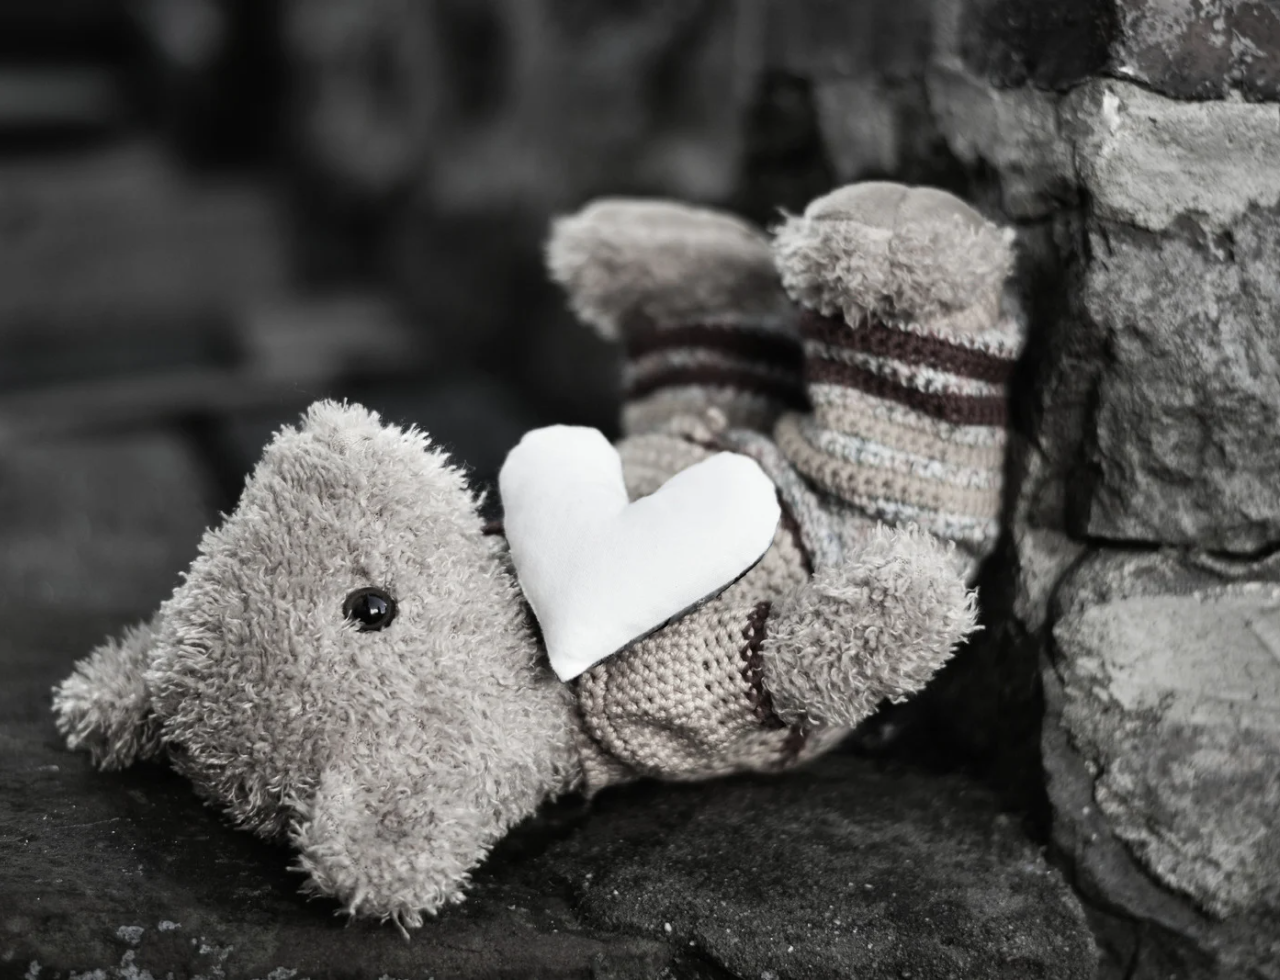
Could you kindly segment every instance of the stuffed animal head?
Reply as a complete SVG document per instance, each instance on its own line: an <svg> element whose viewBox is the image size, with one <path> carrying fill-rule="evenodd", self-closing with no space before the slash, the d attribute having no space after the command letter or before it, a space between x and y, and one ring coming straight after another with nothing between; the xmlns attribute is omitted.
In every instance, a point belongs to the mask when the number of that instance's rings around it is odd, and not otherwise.
<svg viewBox="0 0 1280 980"><path fill-rule="evenodd" d="M320 402L299 427L281 430L248 480L237 509L206 534L186 578L152 620L97 649L55 693L59 728L107 769L161 752L240 825L267 835L288 834L314 891L338 896L349 910L417 926L421 913L460 899L470 869L509 827L577 778L571 696L539 658L517 590L460 471L420 433L387 426L362 408Z"/></svg>

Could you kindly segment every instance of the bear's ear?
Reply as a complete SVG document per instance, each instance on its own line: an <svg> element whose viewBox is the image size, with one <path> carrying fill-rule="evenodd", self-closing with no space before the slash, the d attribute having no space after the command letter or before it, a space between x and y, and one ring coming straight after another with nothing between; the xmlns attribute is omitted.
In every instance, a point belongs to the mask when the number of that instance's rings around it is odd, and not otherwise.
<svg viewBox="0 0 1280 980"><path fill-rule="evenodd" d="M788 307L773 262L768 238L758 229L729 213L662 200L600 198L573 215L556 218L544 250L549 276L566 290L570 305L579 318L609 340L620 340L628 324L638 321L664 326L695 323L755 323L785 318Z"/></svg>
<svg viewBox="0 0 1280 980"><path fill-rule="evenodd" d="M122 769L139 759L153 756L159 750L159 725L151 709L151 700L144 675L153 658L157 620L128 628L119 639L109 639L77 664L71 675L54 689L53 705L56 724L72 750L87 750L98 767L104 769Z"/></svg>

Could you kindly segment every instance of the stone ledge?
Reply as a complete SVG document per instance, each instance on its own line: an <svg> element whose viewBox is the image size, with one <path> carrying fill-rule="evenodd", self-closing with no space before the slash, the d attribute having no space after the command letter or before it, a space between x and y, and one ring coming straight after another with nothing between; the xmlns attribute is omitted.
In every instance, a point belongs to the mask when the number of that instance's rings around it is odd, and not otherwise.
<svg viewBox="0 0 1280 980"><path fill-rule="evenodd" d="M1233 101L1185 102L1163 97L1134 84L1095 80L1072 93L1063 105L1067 131L1076 147L1075 158L1082 185L1088 190L1097 216L1161 232L1182 215L1193 215L1205 229L1217 230L1229 226L1251 206L1273 206L1280 200L1280 103L1253 104Z"/></svg>
<svg viewBox="0 0 1280 980"><path fill-rule="evenodd" d="M94 969L110 980L172 973L223 980L342 975L357 977L675 977L772 976L787 978L1010 976L1086 980L1094 975L1094 950L1079 905L1012 816L1000 813L991 796L960 777L880 769L868 761L838 755L788 777L732 779L687 786L640 784L604 793L590 807L572 798L548 808L505 840L477 874L467 903L439 915L406 942L391 928L364 921L345 927L332 902L302 900L288 851L227 827L180 779L158 765L100 774L61 746L48 714L48 689L112 622L69 614L56 623L23 621L0 640L0 665L11 682L0 691L0 839L9 842L0 900L0 976L22 976L40 962L39 980Z"/></svg>

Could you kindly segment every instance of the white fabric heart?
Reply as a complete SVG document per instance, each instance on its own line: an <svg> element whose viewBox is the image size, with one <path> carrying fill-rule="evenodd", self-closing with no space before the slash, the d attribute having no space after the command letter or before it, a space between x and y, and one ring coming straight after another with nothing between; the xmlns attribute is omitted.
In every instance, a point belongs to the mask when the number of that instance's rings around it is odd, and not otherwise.
<svg viewBox="0 0 1280 980"><path fill-rule="evenodd" d="M655 493L630 503L618 453L598 429L555 426L528 432L508 456L498 477L506 535L521 589L537 617L552 667L565 682L706 598L719 592L759 561L770 546L781 514L774 485L753 460L735 453L719 453L675 475Z"/></svg>

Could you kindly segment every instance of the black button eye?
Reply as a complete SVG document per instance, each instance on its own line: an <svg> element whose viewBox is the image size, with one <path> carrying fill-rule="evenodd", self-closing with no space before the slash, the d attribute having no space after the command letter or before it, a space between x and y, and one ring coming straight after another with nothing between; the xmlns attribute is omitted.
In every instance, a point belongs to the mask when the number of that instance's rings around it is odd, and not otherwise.
<svg viewBox="0 0 1280 980"><path fill-rule="evenodd" d="M396 603L389 593L379 587L368 587L355 590L347 596L343 606L344 618L353 622L360 632L376 631L384 629L394 620L396 613Z"/></svg>

